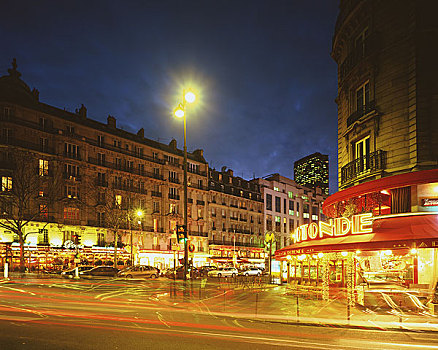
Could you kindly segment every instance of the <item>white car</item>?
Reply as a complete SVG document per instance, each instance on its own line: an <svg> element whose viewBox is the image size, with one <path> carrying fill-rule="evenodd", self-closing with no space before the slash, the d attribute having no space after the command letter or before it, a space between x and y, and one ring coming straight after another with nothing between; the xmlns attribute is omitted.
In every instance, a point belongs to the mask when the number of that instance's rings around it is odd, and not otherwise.
<svg viewBox="0 0 438 350"><path fill-rule="evenodd" d="M249 268L242 271L241 270L241 275L246 276L258 276L262 275L262 271L260 269L256 268L252 267L254 268Z"/></svg>
<svg viewBox="0 0 438 350"><path fill-rule="evenodd" d="M209 271L208 274L209 277L234 277L238 275L238 271L236 268L230 267L224 267L226 268L221 268L214 270Z"/></svg>

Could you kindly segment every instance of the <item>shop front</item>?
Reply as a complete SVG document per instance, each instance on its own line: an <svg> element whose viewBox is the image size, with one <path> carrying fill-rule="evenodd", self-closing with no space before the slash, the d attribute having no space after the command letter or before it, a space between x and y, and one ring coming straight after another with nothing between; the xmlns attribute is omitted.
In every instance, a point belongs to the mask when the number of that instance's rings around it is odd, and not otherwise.
<svg viewBox="0 0 438 350"><path fill-rule="evenodd" d="M324 299L342 290L353 300L360 299L359 287L363 288L408 289L427 294L435 289L438 279L438 172L434 170L389 177L353 187L330 196L324 204L324 213L331 218L328 222L311 223L298 227L293 234L293 244L275 252L275 259L280 262L281 277L283 282L320 292Z"/></svg>

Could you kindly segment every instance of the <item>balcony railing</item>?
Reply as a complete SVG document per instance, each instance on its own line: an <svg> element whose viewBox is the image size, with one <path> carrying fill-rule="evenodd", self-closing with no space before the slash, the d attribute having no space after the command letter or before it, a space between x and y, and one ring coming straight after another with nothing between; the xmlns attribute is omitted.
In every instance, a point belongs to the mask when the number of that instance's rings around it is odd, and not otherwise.
<svg viewBox="0 0 438 350"><path fill-rule="evenodd" d="M361 177L369 176L373 175L385 169L385 152L381 150L376 151L370 154L354 160L341 168L341 188L347 186L348 184Z"/></svg>
<svg viewBox="0 0 438 350"><path fill-rule="evenodd" d="M189 236L207 237L208 237L208 232L203 232L193 231L189 231Z"/></svg>
<svg viewBox="0 0 438 350"><path fill-rule="evenodd" d="M375 102L374 100L372 101L368 101L370 102L366 105L364 105L358 110L357 110L350 115L347 120L347 127L348 127L358 120L363 116L370 113L375 110Z"/></svg>
<svg viewBox="0 0 438 350"><path fill-rule="evenodd" d="M151 195L154 197L162 197L162 193L157 191L151 191Z"/></svg>
<svg viewBox="0 0 438 350"><path fill-rule="evenodd" d="M175 194L170 194L169 192L168 197L170 199L179 200L180 198L180 196Z"/></svg>

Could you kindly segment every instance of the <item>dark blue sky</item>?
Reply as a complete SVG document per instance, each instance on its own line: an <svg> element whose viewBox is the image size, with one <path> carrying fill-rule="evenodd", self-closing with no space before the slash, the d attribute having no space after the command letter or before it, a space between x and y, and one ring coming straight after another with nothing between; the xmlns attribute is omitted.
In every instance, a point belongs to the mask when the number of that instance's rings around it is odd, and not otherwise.
<svg viewBox="0 0 438 350"><path fill-rule="evenodd" d="M182 86L194 80L202 91L200 103L189 112L187 123L188 150L203 148L206 160L217 169L226 166L234 170L234 174L248 179L277 172L293 179L293 161L317 151L329 154L331 194L337 190L336 170L337 164L337 109L334 101L337 91L336 66L330 56L331 43L338 7L338 0L268 0L128 1L77 1L19 1L1 0L0 7L2 18L0 25L0 74L5 76L13 57L17 58L18 68L24 81L40 91L40 101L73 111L83 103L87 108L89 117L104 122L109 114L115 116L120 127L133 132L144 126L146 137L168 143L173 138L177 139L178 147L182 148L182 123L171 116Z"/></svg>

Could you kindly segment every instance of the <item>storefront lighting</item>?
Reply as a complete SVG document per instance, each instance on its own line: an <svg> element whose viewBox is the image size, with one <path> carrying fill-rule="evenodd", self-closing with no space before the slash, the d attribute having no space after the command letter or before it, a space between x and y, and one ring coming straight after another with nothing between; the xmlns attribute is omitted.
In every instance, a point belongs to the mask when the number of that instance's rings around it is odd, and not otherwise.
<svg viewBox="0 0 438 350"><path fill-rule="evenodd" d="M316 259L318 256L315 254L313 254L312 257L314 259Z"/></svg>
<svg viewBox="0 0 438 350"><path fill-rule="evenodd" d="M324 255L321 251L320 254L319 252L317 256L319 256L317 257L321 259Z"/></svg>
<svg viewBox="0 0 438 350"><path fill-rule="evenodd" d="M380 193L387 195L391 194L386 190L382 190Z"/></svg>
<svg viewBox="0 0 438 350"><path fill-rule="evenodd" d="M305 256L307 255L303 254L299 256L298 255L298 260L302 261L303 260L307 257Z"/></svg>
<svg viewBox="0 0 438 350"><path fill-rule="evenodd" d="M287 255L287 259L289 262L292 258L291 255Z"/></svg>
<svg viewBox="0 0 438 350"><path fill-rule="evenodd" d="M384 250L380 252L380 255L383 256L387 256L392 255L392 251L390 250Z"/></svg>
<svg viewBox="0 0 438 350"><path fill-rule="evenodd" d="M344 251L340 253L342 254L341 255L344 257L346 257L348 254L349 253Z"/></svg>
<svg viewBox="0 0 438 350"><path fill-rule="evenodd" d="M356 250L355 254L356 252L356 255L358 255L362 252L360 250Z"/></svg>
<svg viewBox="0 0 438 350"><path fill-rule="evenodd" d="M416 248L412 248L410 251L410 252L412 255L416 255L417 253L417 249Z"/></svg>

